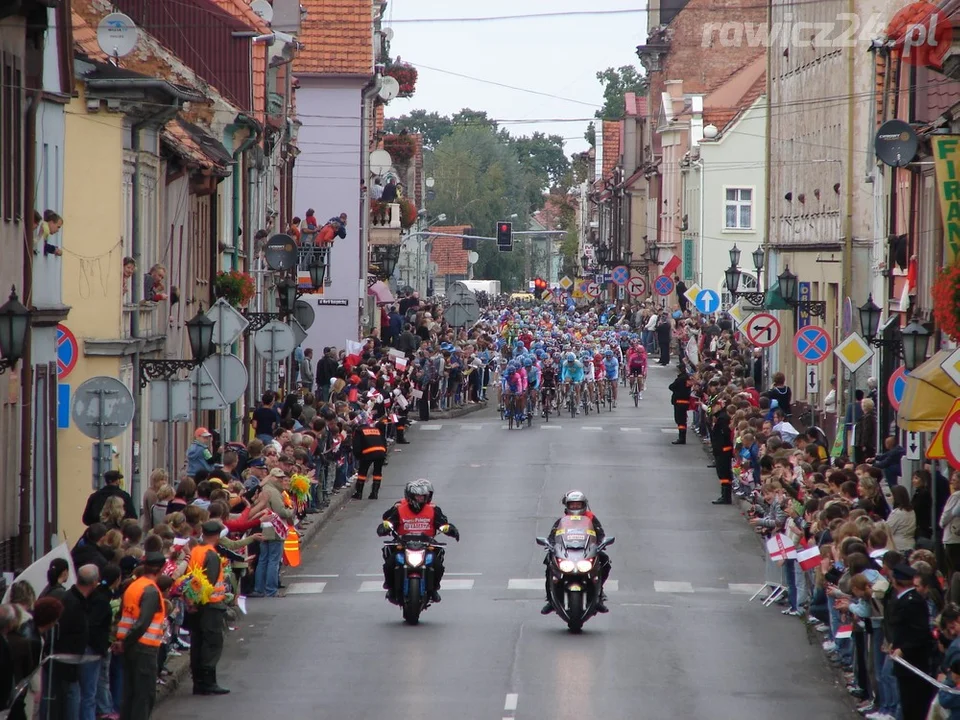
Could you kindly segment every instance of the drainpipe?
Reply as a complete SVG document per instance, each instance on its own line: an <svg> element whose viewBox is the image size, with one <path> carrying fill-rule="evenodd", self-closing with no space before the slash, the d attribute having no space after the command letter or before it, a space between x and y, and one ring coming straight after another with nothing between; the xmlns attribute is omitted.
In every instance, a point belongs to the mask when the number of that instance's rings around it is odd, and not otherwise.
<svg viewBox="0 0 960 720"><path fill-rule="evenodd" d="M704 160L702 154L702 145L700 148L700 156L697 163L699 178L699 230L698 234L699 248L699 283L704 283L704 268L703 263L705 240L704 242L705 229L704 225L705 219L705 213L704 209L705 199L705 173Z"/></svg>
<svg viewBox="0 0 960 720"><path fill-rule="evenodd" d="M32 560L31 547L32 522L31 511L33 493L32 478L33 462L32 442L34 421L32 397L33 373L32 358L33 324L28 323L20 374L21 427L20 450L19 542L19 559L21 569L29 566ZM40 91L34 91L25 98L27 102L24 147L32 150L25 154L25 177L29 180L25 184L23 196L23 217L30 232L29 238L33 237L33 216L35 205L35 155L32 151L36 142L36 123L40 100ZM33 306L32 298L33 268L32 256L28 255L24 263L21 293L24 305L29 308ZM23 252L29 252L25 243ZM55 488L54 499L59 494Z"/></svg>
<svg viewBox="0 0 960 720"><path fill-rule="evenodd" d="M370 145L369 138L372 103L382 87L382 79L383 65L379 64L375 66L375 75L362 92L361 137L361 181L364 185L370 177ZM367 278L369 265L370 195L366 191L361 200L360 223L360 241L359 245L360 275L358 288L360 312L359 317L363 317L367 301L366 290Z"/></svg>

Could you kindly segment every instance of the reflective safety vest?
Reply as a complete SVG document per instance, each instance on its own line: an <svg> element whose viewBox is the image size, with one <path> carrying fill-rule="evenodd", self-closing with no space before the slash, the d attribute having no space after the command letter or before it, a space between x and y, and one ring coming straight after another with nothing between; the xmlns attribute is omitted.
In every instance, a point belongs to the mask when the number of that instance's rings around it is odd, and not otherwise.
<svg viewBox="0 0 960 720"><path fill-rule="evenodd" d="M117 640L123 641L140 618L140 603L144 590L148 587L153 587L158 595L159 609L154 615L148 627L138 640L139 643L149 647L160 647L163 639L165 616L162 595L155 581L151 578L144 576L132 582L123 595L121 605L121 618L118 625Z"/></svg>
<svg viewBox="0 0 960 720"><path fill-rule="evenodd" d="M397 507L401 525L397 529L397 535L427 535L432 536L436 534L435 523L435 507L431 504L426 505L419 513L414 513L405 499Z"/></svg>
<svg viewBox="0 0 960 720"><path fill-rule="evenodd" d="M363 437L363 443L365 446L362 451L363 455L378 453L386 453L387 449L383 443L383 436L380 430L375 427L364 427L359 430Z"/></svg>
<svg viewBox="0 0 960 720"><path fill-rule="evenodd" d="M216 555L216 549L208 545L200 545L192 549L187 570L188 572L203 572L206 558L209 552L214 552ZM218 574L216 582L214 584L214 591L207 603L210 604L224 602L226 594L226 588L223 569L223 563L218 553L217 555L218 565Z"/></svg>
<svg viewBox="0 0 960 720"><path fill-rule="evenodd" d="M289 566L297 568L300 564L300 542L298 534L294 528L290 528L284 540L283 553L284 558Z"/></svg>

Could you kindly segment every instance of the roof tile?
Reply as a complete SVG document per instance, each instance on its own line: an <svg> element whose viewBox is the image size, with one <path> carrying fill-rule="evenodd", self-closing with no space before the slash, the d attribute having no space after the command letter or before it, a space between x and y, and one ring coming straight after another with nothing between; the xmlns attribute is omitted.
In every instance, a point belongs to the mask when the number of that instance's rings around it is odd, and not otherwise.
<svg viewBox="0 0 960 720"><path fill-rule="evenodd" d="M431 260L437 264L436 276L463 275L468 274L468 250L463 249L463 242L461 238L439 237L432 237ZM433 226L429 228L429 232L452 234L466 234L470 226L457 225L459 226Z"/></svg>
<svg viewBox="0 0 960 720"><path fill-rule="evenodd" d="M102 51L97 40L97 33L75 10L71 10L74 42L74 51L86 56L93 60L104 62L108 61L108 56Z"/></svg>
<svg viewBox="0 0 960 720"><path fill-rule="evenodd" d="M374 70L373 33L373 0L300 0L307 13L302 23L299 38L304 45L294 62L294 71L301 75L342 75L371 76Z"/></svg>
<svg viewBox="0 0 960 720"><path fill-rule="evenodd" d="M175 117L165 125L161 132L162 139L182 158L201 169L220 176L226 176L230 174L229 160L230 156L222 145L199 127L190 125Z"/></svg>
<svg viewBox="0 0 960 720"><path fill-rule="evenodd" d="M252 114L257 121L264 124L266 116L266 88L267 46L263 43L252 43L252 69L253 103ZM253 30L268 35L271 31L269 27L250 7L249 3L244 0L212 0L216 5L236 19L245 22Z"/></svg>
<svg viewBox="0 0 960 720"><path fill-rule="evenodd" d="M602 174L605 178L620 161L620 134L621 126L620 121L616 121L604 120L602 130L603 155L602 162Z"/></svg>
<svg viewBox="0 0 960 720"><path fill-rule="evenodd" d="M766 91L766 74L764 71L750 87L733 107L705 107L703 113L704 125L711 124L718 128L721 134L732 124L734 120L753 105Z"/></svg>

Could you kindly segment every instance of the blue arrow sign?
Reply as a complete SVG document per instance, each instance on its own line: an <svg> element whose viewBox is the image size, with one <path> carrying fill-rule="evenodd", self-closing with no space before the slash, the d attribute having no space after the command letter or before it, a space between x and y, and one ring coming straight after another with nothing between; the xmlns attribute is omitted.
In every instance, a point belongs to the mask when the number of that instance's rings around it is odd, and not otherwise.
<svg viewBox="0 0 960 720"><path fill-rule="evenodd" d="M716 312L720 308L721 300L719 293L710 289L703 289L696 295L695 306L700 313L709 314Z"/></svg>

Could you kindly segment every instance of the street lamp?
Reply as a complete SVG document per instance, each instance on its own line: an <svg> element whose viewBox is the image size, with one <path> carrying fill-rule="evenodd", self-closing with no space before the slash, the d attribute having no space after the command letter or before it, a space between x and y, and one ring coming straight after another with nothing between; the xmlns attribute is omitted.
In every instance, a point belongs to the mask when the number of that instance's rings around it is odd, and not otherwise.
<svg viewBox="0 0 960 720"><path fill-rule="evenodd" d="M729 255L731 266L735 267L739 265L740 258L741 256L741 252L736 244L729 250Z"/></svg>
<svg viewBox="0 0 960 720"><path fill-rule="evenodd" d="M627 250L623 252L624 262L627 268L631 268L633 257L633 251Z"/></svg>
<svg viewBox="0 0 960 720"><path fill-rule="evenodd" d="M326 264L318 255L309 266L309 272L311 280L311 284L315 290L316 289L322 286L325 278Z"/></svg>
<svg viewBox="0 0 960 720"><path fill-rule="evenodd" d="M181 371L189 371L201 364L215 352L213 338L215 323L206 316L201 303L197 315L186 323L187 333L193 359L140 359L140 382L141 388L145 387L153 380L170 380Z"/></svg>
<svg viewBox="0 0 960 720"><path fill-rule="evenodd" d="M778 277L780 294L783 300L789 304L791 304L795 301L797 285L797 276L790 271L788 264L782 273Z"/></svg>
<svg viewBox="0 0 960 720"><path fill-rule="evenodd" d="M600 244L597 248L597 256L599 265L602 267L606 265L607 259L609 254L609 250L606 245Z"/></svg>
<svg viewBox="0 0 960 720"><path fill-rule="evenodd" d="M647 255L651 263L655 265L659 265L659 248L656 244L652 244L647 246Z"/></svg>
<svg viewBox="0 0 960 720"><path fill-rule="evenodd" d="M907 326L900 331L905 370L912 371L926 360L927 349L930 336L929 331L914 318Z"/></svg>
<svg viewBox="0 0 960 720"><path fill-rule="evenodd" d="M764 267L765 253L762 247L758 246L752 254L753 261L755 269L758 275L758 288L759 286L759 277L761 272Z"/></svg>
<svg viewBox="0 0 960 720"><path fill-rule="evenodd" d="M858 308L861 330L865 340L872 345L877 336L881 319L882 309L874 303L871 293L865 303Z"/></svg>
<svg viewBox="0 0 960 720"><path fill-rule="evenodd" d="M584 271L588 267L590 258L585 252L580 259L581 267Z"/></svg>
<svg viewBox="0 0 960 720"><path fill-rule="evenodd" d="M29 325L30 311L19 301L14 286L8 300L0 309L0 363L0 374L13 367L24 355L27 331Z"/></svg>
<svg viewBox="0 0 960 720"><path fill-rule="evenodd" d="M734 264L725 271L725 277L726 287L731 295L735 295L739 287L742 273L737 266Z"/></svg>
<svg viewBox="0 0 960 720"><path fill-rule="evenodd" d="M297 293L298 287L296 282L288 277L282 280L277 284L278 298L278 309L281 316L289 315L293 311L297 298Z"/></svg>

